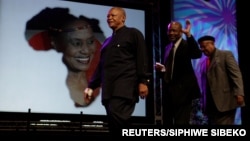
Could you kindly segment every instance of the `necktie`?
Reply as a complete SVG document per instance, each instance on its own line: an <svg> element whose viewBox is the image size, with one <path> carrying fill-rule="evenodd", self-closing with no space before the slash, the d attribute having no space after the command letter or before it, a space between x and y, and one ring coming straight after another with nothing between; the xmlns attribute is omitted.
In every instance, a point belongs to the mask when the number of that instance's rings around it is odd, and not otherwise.
<svg viewBox="0 0 250 141"><path fill-rule="evenodd" d="M169 55L166 61L168 61L166 63L166 67L165 80L168 84L172 78L172 72L173 62L174 50L174 46L172 46L171 51L170 49Z"/></svg>

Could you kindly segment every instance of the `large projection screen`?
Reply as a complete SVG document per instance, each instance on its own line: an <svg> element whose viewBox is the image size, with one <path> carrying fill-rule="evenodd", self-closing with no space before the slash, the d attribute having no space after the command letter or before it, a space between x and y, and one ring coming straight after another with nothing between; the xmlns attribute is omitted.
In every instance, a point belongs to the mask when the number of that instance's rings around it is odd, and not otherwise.
<svg viewBox="0 0 250 141"><path fill-rule="evenodd" d="M36 50L31 47L27 40L28 36L26 32L26 26L27 22L44 9L49 8L65 8L69 9L69 13L77 17L81 15L91 19L97 19L99 22L99 26L103 33L103 37L99 38L100 42L112 34L112 30L108 26L106 22L106 15L111 6L69 1L51 0L0 0L0 67L0 112L26 112L30 109L32 113L50 113L77 114L81 113L91 115L106 115L105 110L101 103L101 98L100 93L90 106L81 107L76 107L73 100L70 96L69 91L66 85L67 69L65 65L62 61L62 54L52 49L46 50ZM126 25L138 28L145 36L145 11L131 8L125 8L127 15ZM146 116L146 100L140 100L132 116Z"/></svg>

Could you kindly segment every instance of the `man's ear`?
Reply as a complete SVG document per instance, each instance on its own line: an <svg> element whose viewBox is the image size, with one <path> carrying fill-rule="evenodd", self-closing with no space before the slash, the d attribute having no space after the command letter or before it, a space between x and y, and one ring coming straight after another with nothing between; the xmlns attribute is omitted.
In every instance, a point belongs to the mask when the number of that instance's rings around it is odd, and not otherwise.
<svg viewBox="0 0 250 141"><path fill-rule="evenodd" d="M122 21L124 23L126 19L126 17L124 15Z"/></svg>

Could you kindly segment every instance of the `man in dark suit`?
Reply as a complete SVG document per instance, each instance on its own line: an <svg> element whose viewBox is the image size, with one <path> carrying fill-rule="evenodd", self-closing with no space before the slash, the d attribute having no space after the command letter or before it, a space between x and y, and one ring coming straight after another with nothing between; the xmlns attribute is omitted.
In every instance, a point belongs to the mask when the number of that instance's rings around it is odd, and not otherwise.
<svg viewBox="0 0 250 141"><path fill-rule="evenodd" d="M130 124L129 120L131 116L134 111L136 103L139 101L139 95L142 99L146 98L149 92L147 84L149 81L151 74L149 73L148 62L147 50L144 38L142 33L138 29L130 27L125 26L126 14L124 9L119 7L114 7L109 10L107 17L107 22L109 26L113 31L113 35L106 39L102 45L100 61L96 70L88 86L84 94L90 98L92 96L91 92L95 89L101 86L102 88L102 103L106 110L110 132L114 135L122 128L128 128Z"/></svg>
<svg viewBox="0 0 250 141"><path fill-rule="evenodd" d="M192 101L200 97L200 91L196 76L193 68L191 60L199 58L203 55L199 48L198 44L190 32L191 24L189 20L186 20L186 29L183 29L181 23L175 21L170 23L168 26L167 34L169 38L170 44L167 45L165 49L164 61L164 65L159 63L156 63L155 67L165 81L165 89L163 89L162 103L163 113L163 125L190 125L190 119L192 108ZM186 40L182 38L183 32L186 36ZM173 50L173 56L172 52ZM170 58L173 57L173 59Z"/></svg>
<svg viewBox="0 0 250 141"><path fill-rule="evenodd" d="M202 51L206 57L201 63L201 79L202 97L201 101L204 112L208 117L208 124L213 125L233 125L235 119L236 109L245 105L244 100L244 93L242 75L239 67L231 51L220 50L215 47L215 37L207 35L198 39L198 42Z"/></svg>

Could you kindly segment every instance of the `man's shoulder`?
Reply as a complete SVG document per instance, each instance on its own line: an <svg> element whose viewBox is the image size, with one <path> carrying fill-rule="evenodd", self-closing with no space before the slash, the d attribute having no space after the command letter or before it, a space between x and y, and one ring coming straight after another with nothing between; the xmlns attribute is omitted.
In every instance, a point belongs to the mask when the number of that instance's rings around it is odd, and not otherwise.
<svg viewBox="0 0 250 141"><path fill-rule="evenodd" d="M216 48L216 52L222 54L233 54L232 51L228 50L225 50Z"/></svg>
<svg viewBox="0 0 250 141"><path fill-rule="evenodd" d="M141 31L135 27L125 27L126 29L131 31L132 32L140 32L141 34Z"/></svg>

